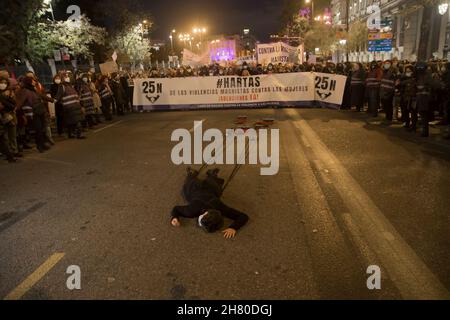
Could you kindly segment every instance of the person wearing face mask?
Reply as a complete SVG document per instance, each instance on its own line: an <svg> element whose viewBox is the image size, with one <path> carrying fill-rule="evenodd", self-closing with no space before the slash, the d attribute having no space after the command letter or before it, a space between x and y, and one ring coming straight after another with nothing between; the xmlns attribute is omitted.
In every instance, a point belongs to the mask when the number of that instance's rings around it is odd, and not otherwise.
<svg viewBox="0 0 450 320"><path fill-rule="evenodd" d="M85 118L87 125L91 128L95 126L96 124L94 104L93 95L89 83L89 76L86 74L82 74L80 78L77 80L76 89L79 95L80 99L80 104L84 110Z"/></svg>
<svg viewBox="0 0 450 320"><path fill-rule="evenodd" d="M248 66L247 62L244 62L241 69L240 76L248 76L250 75Z"/></svg>
<svg viewBox="0 0 450 320"><path fill-rule="evenodd" d="M36 87L37 83L32 77L24 77L21 82L21 86L16 95L16 109L22 109L28 117L27 121L33 131L37 148L42 153L51 148L46 142L47 124L48 114L47 102L53 102L54 100L46 95L41 93Z"/></svg>
<svg viewBox="0 0 450 320"><path fill-rule="evenodd" d="M5 144L14 157L20 157L24 156L19 152L17 141L17 119L15 109L15 96L13 91L9 87L9 77L0 77L0 102L3 106L3 109L0 113L0 126L3 126L4 131L3 136L0 132L0 139L4 141Z"/></svg>
<svg viewBox="0 0 450 320"><path fill-rule="evenodd" d="M109 86L107 77L101 74L98 78L96 86L101 99L102 112L104 116L106 121L111 121L112 119L111 110L111 106L113 97L112 96L112 92Z"/></svg>
<svg viewBox="0 0 450 320"><path fill-rule="evenodd" d="M98 124L102 123L101 118L102 112L102 108L101 99L96 85L97 81L97 75L95 74L91 74L91 81L89 82L89 86L93 96L94 108L95 114L94 112L94 117L97 124Z"/></svg>
<svg viewBox="0 0 450 320"><path fill-rule="evenodd" d="M362 63L354 63L350 77L350 86L351 106L355 107L357 112L360 112L363 107L364 103L365 91L365 73L361 64Z"/></svg>
<svg viewBox="0 0 450 320"><path fill-rule="evenodd" d="M62 136L64 131L63 107L61 103L57 101L55 104L55 110L56 122L57 132L59 136ZM53 79L53 82L50 88L50 91L51 97L55 99L62 84L61 76L59 75L55 75Z"/></svg>
<svg viewBox="0 0 450 320"><path fill-rule="evenodd" d="M415 109L416 87L416 82L414 74L414 69L410 64L404 67L405 72L400 79L400 83L398 88L400 97L400 104L402 116L402 121L406 129L410 129L411 117L410 115L417 111Z"/></svg>
<svg viewBox="0 0 450 320"><path fill-rule="evenodd" d="M376 61L371 61L369 72L366 79L366 90L368 102L368 113L374 117L378 117L378 111L380 103L380 88L381 76L382 74L380 70Z"/></svg>
<svg viewBox="0 0 450 320"><path fill-rule="evenodd" d="M84 119L82 108L80 103L80 99L78 93L72 85L71 80L67 73L64 77L64 81L58 91L56 98L63 106L64 122L64 126L66 127L68 136L69 139L73 138L82 139L86 139L82 134L81 123Z"/></svg>
<svg viewBox="0 0 450 320"><path fill-rule="evenodd" d="M380 84L380 95L381 103L382 107L385 112L386 116L386 122L391 123L393 119L393 101L395 90L395 85L396 77L394 74L392 67L392 63L390 60L386 60L383 64L383 73Z"/></svg>
<svg viewBox="0 0 450 320"><path fill-rule="evenodd" d="M45 140L52 145L56 144L53 140L52 135L50 123L51 123L50 114L48 103L47 101L44 101L44 103L46 111L46 115L47 119L45 123L46 123L45 134ZM26 72L26 77L33 79L33 84L37 92L41 95L47 95L46 89L45 88L40 82L37 76L31 71Z"/></svg>

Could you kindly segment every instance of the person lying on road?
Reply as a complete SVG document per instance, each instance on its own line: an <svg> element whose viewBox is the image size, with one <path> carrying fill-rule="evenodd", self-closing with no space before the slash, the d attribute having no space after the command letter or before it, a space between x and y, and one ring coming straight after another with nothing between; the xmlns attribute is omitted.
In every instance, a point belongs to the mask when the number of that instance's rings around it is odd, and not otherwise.
<svg viewBox="0 0 450 320"><path fill-rule="evenodd" d="M197 218L199 226L209 233L213 233L222 228L224 221L223 216L235 221L227 229L223 231L224 237L228 239L235 237L237 231L246 224L249 218L246 214L227 206L221 201L222 191L224 180L218 177L219 168L207 171L207 178L203 180L198 179L199 172L188 167L187 177L183 186L183 196L189 204L185 206L175 206L171 213L171 224L175 227L180 227L180 217L191 218Z"/></svg>

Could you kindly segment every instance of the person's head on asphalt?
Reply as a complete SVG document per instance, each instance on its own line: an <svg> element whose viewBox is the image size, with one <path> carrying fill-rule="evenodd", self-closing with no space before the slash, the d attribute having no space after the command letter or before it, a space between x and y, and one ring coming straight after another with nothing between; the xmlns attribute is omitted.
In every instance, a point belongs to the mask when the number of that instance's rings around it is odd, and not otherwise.
<svg viewBox="0 0 450 320"><path fill-rule="evenodd" d="M213 209L208 209L203 215L199 216L198 221L199 226L209 233L213 233L221 229L223 225L224 221L223 217L220 211Z"/></svg>

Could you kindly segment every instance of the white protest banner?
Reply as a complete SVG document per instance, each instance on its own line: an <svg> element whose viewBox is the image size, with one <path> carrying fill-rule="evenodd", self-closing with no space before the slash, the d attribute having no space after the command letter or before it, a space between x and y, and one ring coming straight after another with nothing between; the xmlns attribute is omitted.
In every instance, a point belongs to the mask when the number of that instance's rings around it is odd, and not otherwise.
<svg viewBox="0 0 450 320"><path fill-rule="evenodd" d="M110 61L99 65L101 72L103 75L107 75L118 71L119 70L117 65L114 61Z"/></svg>
<svg viewBox="0 0 450 320"><path fill-rule="evenodd" d="M298 63L302 61L299 58L299 54L303 51L301 46L297 48L288 45L282 42L275 42L277 43L263 44L258 44L256 50L258 58L258 63L261 64L266 65L270 63L274 64L283 63Z"/></svg>
<svg viewBox="0 0 450 320"><path fill-rule="evenodd" d="M134 98L134 106L137 111L148 110L173 110L206 108L284 106L310 107L317 105L324 107L339 108L342 101L346 77L326 74L306 72L304 73L293 73L262 75L245 77L235 76L226 76L174 78L142 79L135 79Z"/></svg>
<svg viewBox="0 0 450 320"><path fill-rule="evenodd" d="M314 82L315 104L317 106L325 107L336 106L340 107L342 104L346 81L346 76L330 74L322 73L312 73L314 76Z"/></svg>
<svg viewBox="0 0 450 320"><path fill-rule="evenodd" d="M60 50L53 50L54 60L57 61L62 61L62 57L61 52Z"/></svg>
<svg viewBox="0 0 450 320"><path fill-rule="evenodd" d="M194 67L205 65L209 63L209 57L208 52L205 52L201 55L196 54L189 50L185 49L183 51L182 65Z"/></svg>
<svg viewBox="0 0 450 320"><path fill-rule="evenodd" d="M251 64L255 64L257 62L254 55L250 55L246 56L242 56L237 58L236 60L236 64L238 65L242 65L244 63Z"/></svg>

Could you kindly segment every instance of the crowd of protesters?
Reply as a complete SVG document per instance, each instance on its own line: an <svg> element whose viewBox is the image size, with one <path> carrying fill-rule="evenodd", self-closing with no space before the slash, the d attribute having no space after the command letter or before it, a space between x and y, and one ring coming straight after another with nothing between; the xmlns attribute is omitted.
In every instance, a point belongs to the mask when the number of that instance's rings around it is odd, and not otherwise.
<svg viewBox="0 0 450 320"><path fill-rule="evenodd" d="M449 125L450 103L450 63L446 61L411 62L394 60L376 61L368 63L337 63L269 64L265 66L255 63L225 66L214 64L197 67L183 66L114 73L108 76L88 72L82 73L63 72L56 75L50 88L46 90L32 71L17 79L11 79L7 71L0 71L0 152L10 162L16 162L18 158L23 157L23 150L32 148L30 144L33 140L39 152L46 152L54 143L48 102L54 103L57 135L61 136L66 133L68 138L85 139L83 132L104 121L111 121L114 115L122 115L131 111L133 103L133 78L159 78L221 76L245 76L278 73L307 72L313 71L347 76L342 109L353 109L358 112L365 111L372 116L377 117L380 110L385 112L385 123L389 124L394 120L401 121L407 130L415 132L419 123L421 127L421 135L425 137L429 136L429 122L439 117L441 125Z"/></svg>
<svg viewBox="0 0 450 320"><path fill-rule="evenodd" d="M42 153L50 149L55 143L52 135L49 103L53 103L55 107L55 113L56 131L59 136L66 134L69 139L85 139L84 131L91 129L104 121L111 121L114 115L123 115L131 110L131 95L129 82L125 76L114 73L109 76L98 75L91 73L81 73L63 72L55 75L50 88L46 89L33 72L28 72L17 79L12 79L7 71L0 71L0 153L11 163L24 156L23 150L32 149L33 141L37 150Z"/></svg>
<svg viewBox="0 0 450 320"><path fill-rule="evenodd" d="M401 121L407 130L415 132L419 123L421 127L421 134L424 138L429 136L429 123L439 117L441 125L449 125L450 103L450 63L445 60L436 60L425 62L413 62L394 60L374 61L367 63L333 63L329 62L312 64L308 63L298 64L269 64L265 66L254 63L240 65L222 66L218 64L207 65L195 68L190 67L166 68L154 68L146 72L140 71L131 77L146 78L160 78L234 75L243 76L278 73L305 72L318 72L343 75L347 76L342 109L353 109L360 112L365 109L373 118L378 116L379 111L385 112L385 124L389 125L394 120Z"/></svg>

